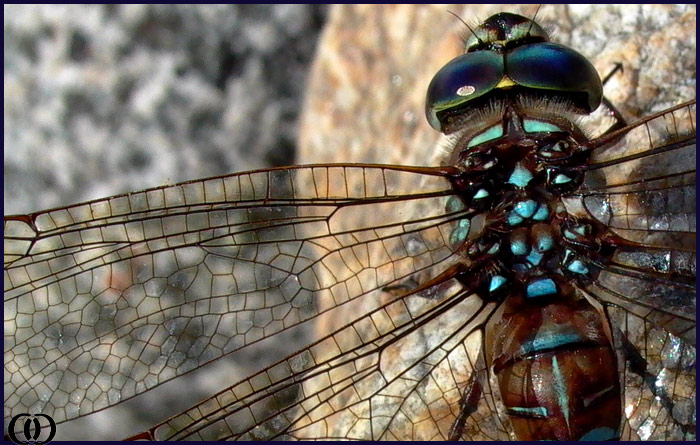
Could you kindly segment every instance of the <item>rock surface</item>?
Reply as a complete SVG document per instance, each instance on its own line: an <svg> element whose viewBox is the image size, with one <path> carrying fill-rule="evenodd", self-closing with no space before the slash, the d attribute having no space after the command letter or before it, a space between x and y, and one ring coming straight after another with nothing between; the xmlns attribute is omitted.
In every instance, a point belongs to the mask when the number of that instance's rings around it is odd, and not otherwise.
<svg viewBox="0 0 700 445"><path fill-rule="evenodd" d="M6 213L23 213L165 184L237 171L291 163L295 157L296 123L308 69L327 8L304 5L261 6L251 5L185 6L157 5L5 5L4 10L4 196Z"/></svg>
<svg viewBox="0 0 700 445"><path fill-rule="evenodd" d="M297 133L297 120L308 69L326 13L326 7L302 5L263 6L251 5L188 6L118 5L4 5L4 201L6 214L30 212L160 185L240 170L292 163ZM191 405L232 382L233 361L223 359L203 377L187 375L151 393L153 398L139 398L59 428L56 440L123 439ZM256 364L257 356L245 361Z"/></svg>
<svg viewBox="0 0 700 445"><path fill-rule="evenodd" d="M333 8L313 69L302 120L299 163L348 162L393 163L411 165L437 165L439 154L432 149L439 135L429 127L424 115L425 92L432 77L445 63L462 53L461 42L468 31L463 24L447 11L453 11L472 26L496 12L509 11L532 17L537 10L537 6L489 5L419 5L347 6ZM695 25L696 13L694 5L557 5L540 7L536 20L549 31L553 41L570 46L589 58L603 77L618 62L623 64L624 73L614 76L605 87L605 95L631 120L695 97Z"/></svg>

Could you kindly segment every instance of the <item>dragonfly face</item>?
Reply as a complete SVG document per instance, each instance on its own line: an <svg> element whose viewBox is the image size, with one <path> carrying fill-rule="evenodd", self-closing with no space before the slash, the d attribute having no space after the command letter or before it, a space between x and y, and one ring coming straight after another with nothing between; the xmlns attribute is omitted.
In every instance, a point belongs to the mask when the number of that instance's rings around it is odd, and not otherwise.
<svg viewBox="0 0 700 445"><path fill-rule="evenodd" d="M134 259L121 263L127 267L114 267L106 274L75 277L74 284L91 289L80 297L89 304L90 297L97 293L101 299L117 298L115 303L101 302L99 308L84 311L85 317L98 313L92 325L94 332L104 329L107 333L100 338L110 338L109 348L95 346L93 355L98 356L108 349L113 352L103 359L106 364L111 362L110 358L124 351L125 343L119 341L128 339L127 344L136 346L145 339L147 344L170 341L183 356L204 356L207 351L194 354L198 349L197 341L188 337L208 338L205 325L198 327L196 322L179 322L177 317L166 318L160 324L166 329L147 332L135 328L129 335L109 336L111 326L118 322L119 311L111 312L110 308L120 309L120 303L128 303L128 307L134 307L156 317L159 309L164 313L177 307L194 311L197 305L196 301L205 302L212 314L218 314L223 306L229 313L244 314L246 307L233 309L236 301L223 298L230 295L243 295L252 302L253 294L265 301L263 308L269 308L272 313L269 318L265 311L257 311L251 306L251 318L242 317L233 326L226 315L219 316L216 325L240 334L247 334L252 340L261 327L263 337L280 338L279 324L272 320L304 319L312 315L319 329L314 338L321 343L294 357L286 364L274 367L265 374L236 386L234 390L221 396L219 400L232 400L246 393L246 388L258 388L251 393L261 396L254 409L239 411L245 415L234 418L233 425L239 429L260 425L250 433L257 437L286 425L276 420L265 422L264 411L283 412L294 415L298 408L283 410L303 394L308 398L303 408L310 415L299 417L295 428L286 431L298 436L312 436L316 434L335 436L339 434L360 437L369 430L358 420L354 429L342 429L340 419L347 419L370 406L375 414L373 428L377 428L389 417L397 421L391 425L391 434L426 435L439 430L446 438L459 413L466 413L469 407L475 407L475 412L465 418L465 427L456 428L465 437L479 436L495 438L507 433L507 427L498 429L499 416L488 416L499 411L488 403L499 398L490 398L491 388L496 388L499 383L482 381L482 393L472 405L467 395L474 395L477 391L470 391L470 378L478 374L473 370L485 369L479 362L479 347L482 341L480 327L488 321L487 315L499 305L493 301L484 306L481 299L460 297L460 285L455 280L421 290L420 294L406 296L402 294L426 283L457 262L458 256L451 255L453 248L445 243L455 232L455 228L462 219L456 218L453 210L451 219L445 216L445 204L454 189L442 175L411 171L366 169L352 168L348 169L336 168L272 173L272 175L238 176L232 181L211 181L201 188L195 184L175 194L155 192L150 194L130 196L128 200L132 213L140 206L158 206L159 199L165 207L174 209L186 204L190 216L184 219L178 214L170 214L169 224L161 227L145 224L138 229L139 224L132 225L125 236L139 237L141 232L160 233L157 238L168 245L162 252L177 251L177 255L170 258L166 255L150 257L142 255L157 244L134 243L132 253ZM215 237L207 239L206 258L201 257L201 252L177 243L188 242L177 233L177 227L188 227L188 231L201 226L202 220L197 218L198 209L196 205L203 196L215 196L223 189L226 195L259 207L256 213L241 205L229 207L227 213L211 212L208 224L214 223L220 228ZM661 349L675 347L687 352L686 344L668 337L644 324L639 325L639 317L626 316L624 311L617 318L647 334L655 335L654 340L664 344ZM642 402L632 403L632 412L626 414L630 419L630 428L644 438L644 432L655 427L657 421L634 414L647 410L651 412L657 409ZM684 371L688 366L688 355L684 352L682 364L662 360L667 374L676 383L684 382L685 389L689 388L688 374ZM442 419L437 428L430 422L420 422L414 417L437 412L431 410L428 401L457 409L444 411L444 418L433 414L432 419ZM282 202L291 196L308 198L308 207L291 211ZM333 390L338 393L325 404L319 404L320 397L330 397L326 390L324 394L314 392L314 388L327 388L328 379L337 383ZM679 392L674 400L676 413L687 411L687 394ZM283 226L274 224L293 217L306 222L290 232ZM290 371L305 379L302 386L294 385L284 386L284 378ZM610 331L610 336L615 337L620 350L633 329L621 327L622 336ZM351 200L362 196L372 196L375 202L367 204L362 213L355 212L362 207ZM467 427L476 419L494 427L475 432ZM206 280L208 294L195 289L205 273L206 268L212 280ZM270 379L280 386L281 391L271 398L272 389L264 389L265 381ZM645 350L641 357L647 360L648 369L659 370L659 361L648 360L650 350ZM643 399L649 395L643 383L634 387ZM245 258L259 258L261 262L251 267L246 266ZM266 184L270 184L270 193L260 195L257 191ZM362 231L344 232L348 225L367 229ZM70 328L64 327L62 335L70 344ZM293 275L275 274L275 270L284 271L291 268L295 271ZM375 288L380 297L377 303L373 295L364 294ZM445 386L444 375L452 375L451 386ZM219 431L219 424L213 422L206 430ZM276 268L270 269L263 265L262 257L267 265L275 260ZM382 193L373 188L378 184L388 186ZM274 286L266 285L261 289L258 284L263 278ZM278 251L273 254L264 248L275 245ZM648 375L636 373L638 380L648 380ZM599 180L606 185L608 180L593 176L589 181ZM301 245L292 241L307 238L309 242ZM440 360L436 352L444 352L448 358ZM373 395L376 389L390 389L397 392L386 391ZM388 417L386 412L391 412L392 406L401 408ZM354 379L350 386L343 386L346 378ZM655 266L656 273L663 273L663 265ZM197 314L188 314L188 320L197 320ZM73 212L70 218L80 218L82 213ZM319 205L316 199L326 197L324 205ZM287 308L283 318L276 311ZM332 217L323 212L335 208ZM114 233L111 242L122 241ZM630 338L631 344L638 344L639 338ZM332 416L328 409L338 410L339 414ZM377 349L371 348L381 344L381 353L377 355ZM350 301L340 309L335 308L346 300ZM315 307L308 309L309 299L314 302ZM328 430L329 425L336 425L339 430ZM687 119L678 115L678 121L686 123ZM429 332L441 332L443 336L433 336ZM169 432L168 428L158 430L159 434ZM233 232L226 232L225 227L234 227ZM151 304L142 300L155 297ZM471 219L471 226L477 225L478 221ZM178 370L178 365L164 367ZM334 335L321 342L326 334ZM402 198L393 197L397 190ZM683 424L683 419L675 419L676 423ZM231 273L236 279L233 284L230 279ZM279 200L271 205L271 197ZM421 196L407 197L415 192ZM678 331L671 326L665 326L672 331ZM476 342L466 341L476 336ZM627 360L635 364L636 357ZM399 389L396 382L405 383ZM395 230L404 231L400 237ZM681 250L681 245L676 242L675 247ZM385 307L372 310L383 303ZM593 205L598 211L604 207ZM596 221L600 221L602 215L597 215ZM694 275L694 248L692 271ZM647 200L653 199L650 195L645 195ZM459 313L463 318L451 316ZM658 382L662 374L656 373ZM257 409L262 405L267 405L265 409ZM142 371L132 371L135 376ZM415 382L414 387L405 382ZM603 218L610 225L612 220ZM694 390L694 374L691 385ZM211 234L201 232L204 237ZM386 281L390 275L394 280ZM6 370L8 353L6 348ZM313 419L322 420L314 424ZM87 232L82 239L88 239ZM351 179L360 180L356 184ZM228 281L220 281L227 276ZM624 368L632 370L632 365ZM243 327L250 321L248 328ZM619 154L612 158L619 159Z"/></svg>

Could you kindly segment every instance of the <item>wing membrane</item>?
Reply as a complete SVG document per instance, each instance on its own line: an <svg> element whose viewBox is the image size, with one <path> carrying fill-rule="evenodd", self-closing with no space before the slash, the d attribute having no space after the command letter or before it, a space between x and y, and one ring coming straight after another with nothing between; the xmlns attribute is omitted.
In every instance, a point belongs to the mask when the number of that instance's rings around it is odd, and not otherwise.
<svg viewBox="0 0 700 445"><path fill-rule="evenodd" d="M587 167L583 185L574 196L582 198L585 207L589 214L625 237L625 231L642 230L648 232L679 232L685 245L694 247L695 231L695 102L693 101L651 117L613 134L591 142L595 146L602 145L591 153L591 162Z"/></svg>
<svg viewBox="0 0 700 445"><path fill-rule="evenodd" d="M231 352L297 326L322 313L442 261L451 256L445 240L453 219L464 215L445 213L444 201L451 188L439 169L418 169L375 166L342 165L289 168L232 175L148 190L30 215L5 218L5 417L39 407L60 422L111 406Z"/></svg>
<svg viewBox="0 0 700 445"><path fill-rule="evenodd" d="M686 440L695 435L696 248L695 225L696 205L695 100L645 120L606 138L614 142L595 149L582 186L575 196L581 199L587 213L607 226L621 240L610 262L597 262L602 271L595 281L585 288L586 293L604 304L618 352L625 417L621 438L625 440Z"/></svg>
<svg viewBox="0 0 700 445"><path fill-rule="evenodd" d="M446 439L460 396L460 390L470 373L468 355L476 353L465 340L488 316L494 305L488 307L457 285L452 285L442 300L431 300L409 294L397 298L368 313L361 314L357 319L303 350L154 428L146 437L161 439L257 439L261 438L332 439ZM453 316L455 312L472 314L466 319ZM285 397L292 387L296 387L294 397ZM339 437L328 435L333 430Z"/></svg>
<svg viewBox="0 0 700 445"><path fill-rule="evenodd" d="M695 188L695 102L692 101L646 119L592 143L602 145L592 151L592 162L587 166L583 185L570 197L581 199L586 212L609 228L611 233L620 237L615 253L609 262L597 263L602 272L588 290L600 299L622 308L694 344L695 340L695 279L696 275L695 220L696 209Z"/></svg>

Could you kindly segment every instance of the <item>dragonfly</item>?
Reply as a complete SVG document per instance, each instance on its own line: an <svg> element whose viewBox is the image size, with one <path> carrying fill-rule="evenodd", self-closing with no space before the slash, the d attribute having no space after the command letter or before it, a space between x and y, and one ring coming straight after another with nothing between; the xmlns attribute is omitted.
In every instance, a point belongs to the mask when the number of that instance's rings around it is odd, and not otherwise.
<svg viewBox="0 0 700 445"><path fill-rule="evenodd" d="M28 397L52 393L46 405L63 406L52 413L59 420L108 406L156 384L162 370L176 377L224 352L214 351L256 344L313 322L317 336L297 353L228 388L216 396L149 431L149 438L351 437L364 438L448 437L456 430L462 438L511 438L509 426L483 355L486 326L503 302L483 297L498 283L493 272L484 288L461 269L470 247L479 248L479 242L468 242L459 231L477 225L476 202L463 203L464 181L451 166L432 168L346 164L269 170L196 181L25 216L6 217L6 311L14 309L17 332L30 319L43 323L35 305L47 304L60 313L62 303L83 308L77 323L68 323L71 310L61 323L32 326L57 358L56 371L42 367L42 380ZM605 270L590 282L578 278L576 292L589 292L606 312L625 388L626 404L623 439L655 429L656 437L685 438L694 432L694 279L690 296L688 277L694 277L694 221L682 220L691 205L681 199L676 213L658 214L656 203L669 201L667 193L694 190L694 163L681 162L678 172L636 167L694 156L694 101L592 139L593 161L587 159L578 186L561 194L583 201L576 220L586 220L599 233L615 229L617 257L596 258L594 266ZM673 300L624 302L630 287L645 280L663 281L656 293L681 287ZM110 376L104 397L61 395L71 381L94 389L104 385L99 376L91 377L93 368ZM8 265L8 239L21 252L29 242L46 251L17 268ZM651 233L646 244L629 238L631 215ZM37 225L59 229L60 237L38 239ZM610 250L612 240L580 234L579 249L592 239ZM473 175L487 163L461 160ZM173 348L166 360L159 349L148 359L150 346ZM609 179L620 165L628 167L619 179ZM87 368L72 380L70 366ZM26 354L41 363L36 347ZM622 275L622 286L605 274ZM202 320L213 316L214 332ZM152 319L139 325L138 312ZM670 224L685 225L685 230L670 230ZM150 360L151 372L138 366ZM665 247L668 255L652 255ZM6 336L6 376L9 368ZM65 294L68 301L53 301Z"/></svg>

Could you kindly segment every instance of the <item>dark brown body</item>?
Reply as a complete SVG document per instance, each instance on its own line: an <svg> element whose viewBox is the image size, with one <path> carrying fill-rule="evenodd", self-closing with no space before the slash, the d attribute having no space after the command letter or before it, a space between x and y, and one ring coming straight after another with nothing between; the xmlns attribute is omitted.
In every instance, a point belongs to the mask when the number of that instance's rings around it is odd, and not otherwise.
<svg viewBox="0 0 700 445"><path fill-rule="evenodd" d="M493 351L489 359L497 378L501 395L515 433L520 440L604 440L617 437L621 419L621 395L615 356L601 316L586 300L562 301L545 305L536 305L516 296L505 302L502 317L495 317L486 332L487 350Z"/></svg>

